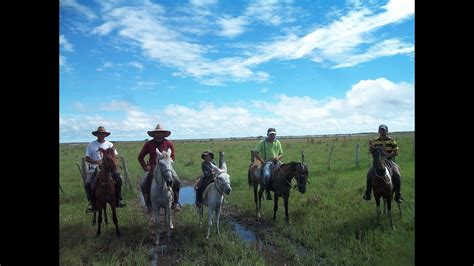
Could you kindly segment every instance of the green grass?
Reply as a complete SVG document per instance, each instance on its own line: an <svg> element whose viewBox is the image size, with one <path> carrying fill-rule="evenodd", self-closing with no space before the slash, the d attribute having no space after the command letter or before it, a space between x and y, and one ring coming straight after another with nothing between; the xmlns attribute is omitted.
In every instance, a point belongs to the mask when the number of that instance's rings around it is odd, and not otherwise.
<svg viewBox="0 0 474 266"><path fill-rule="evenodd" d="M380 228L375 225L375 202L361 200L365 186L365 178L370 162L368 150L367 136L335 137L300 139L282 139L284 162L299 161L301 149L305 154L305 162L310 172L308 188L304 195L292 189L289 204L290 225L284 224L284 207L281 199L277 215L277 222L272 222L273 202L262 201L263 215L259 231L265 231L265 241L276 247L280 255L294 264L312 265L316 264L385 265L414 265L414 168L413 147L414 133L401 133L392 135L400 146L400 154L396 159L402 170L402 191L405 201L402 205L403 217L398 216L398 210L394 207L393 214L396 231L390 229L386 216L382 216ZM109 214L110 225L106 226L99 238L95 237L96 227L91 227L92 215L83 213L87 203L81 178L75 162L79 162L83 155L86 144L72 145L60 144L60 182L65 194L60 194L60 265L137 265L148 264L150 260L148 256L151 240L149 236L149 222L139 208L139 193L136 188L137 178L143 174L136 157L144 142L114 142L119 154L124 156L128 164L133 190L123 189L128 206L118 210L119 223L123 236L116 239L113 223ZM230 224L223 219L220 238L213 229L209 242L204 240L206 225L199 225L198 218L193 208L187 206L174 217L175 229L172 238L172 243L167 253L166 261L183 265L235 265L262 265L266 263L265 258L235 235ZM255 222L255 208L252 191L247 185L247 168L249 164L250 152L256 145L256 140L215 141L175 141L176 159L174 167L181 179L192 180L200 174L201 152L209 148L217 155L220 150L225 151L226 161L231 178L233 191L226 199L227 210L252 227L258 226ZM355 146L360 145L360 167L355 166ZM328 156L332 145L334 145L330 171L327 165ZM193 164L185 166L192 159Z"/></svg>

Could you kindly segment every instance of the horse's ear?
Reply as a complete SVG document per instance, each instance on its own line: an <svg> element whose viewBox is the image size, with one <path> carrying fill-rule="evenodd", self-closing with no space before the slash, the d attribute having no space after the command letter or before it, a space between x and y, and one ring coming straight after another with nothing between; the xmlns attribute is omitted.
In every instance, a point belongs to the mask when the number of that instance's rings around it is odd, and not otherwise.
<svg viewBox="0 0 474 266"><path fill-rule="evenodd" d="M225 161L222 163L222 166L221 171L223 172L227 172L227 167Z"/></svg>
<svg viewBox="0 0 474 266"><path fill-rule="evenodd" d="M163 154L157 149L159 148L156 148L157 158L157 162L158 160L163 158Z"/></svg>

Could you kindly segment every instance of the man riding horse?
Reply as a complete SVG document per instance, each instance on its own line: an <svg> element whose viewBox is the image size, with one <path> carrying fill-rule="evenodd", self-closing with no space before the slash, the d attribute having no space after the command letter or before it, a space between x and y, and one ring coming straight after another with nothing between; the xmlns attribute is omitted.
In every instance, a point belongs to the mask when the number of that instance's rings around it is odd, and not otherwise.
<svg viewBox="0 0 474 266"><path fill-rule="evenodd" d="M174 143L171 141L164 138L168 137L171 133L171 131L161 128L160 124L158 124L155 129L147 132L148 135L154 139L146 142L143 147L138 156L138 160L144 171L149 173L148 174L145 179L142 183L141 187L145 202L145 203L149 210L151 210L150 192L154 167L156 166L156 160L157 156L156 149L158 149L161 153L171 148L171 157L174 161L175 157ZM175 211L181 211L181 205L179 201L180 180L175 171L172 172L173 178L173 183L172 188L174 195L174 201L171 208ZM149 155L149 164L146 164L144 159L147 154Z"/></svg>
<svg viewBox="0 0 474 266"><path fill-rule="evenodd" d="M111 132L107 132L103 126L99 126L97 130L91 133L96 136L97 140L91 142L87 145L85 155L85 161L89 163L88 168L86 172L85 191L90 205L87 210L87 212L93 212L95 209L95 198L92 193L95 188L95 178L99 168L102 162L102 156L99 148L106 150L115 146L110 142L104 139L109 136ZM112 176L115 182L116 198L118 203L117 207L124 207L125 205L121 194L122 180L120 173L113 173ZM115 154L118 154L115 148Z"/></svg>
<svg viewBox="0 0 474 266"><path fill-rule="evenodd" d="M258 153L255 154L255 158L261 162L263 166L262 171L262 177L266 192L266 200L273 200L270 193L271 189L271 184L272 173L275 168L281 163L280 161L283 155L282 145L281 145L280 141L276 139L276 132L275 128L269 128L267 131L267 138L259 141L255 149Z"/></svg>
<svg viewBox="0 0 474 266"><path fill-rule="evenodd" d="M393 174L392 178L394 187L395 197L395 201L398 203L402 203L403 199L401 196L401 179L399 166L392 160L398 155L399 148L395 140L387 135L388 131L388 127L384 124L380 124L378 132L380 137L374 140L369 140L369 145L371 154L373 155L375 147L379 146L384 147L384 155L386 159L388 159L393 166L392 168ZM375 170L372 166L367 173L367 177L366 190L363 199L367 200L371 199L372 184L371 179L375 174Z"/></svg>

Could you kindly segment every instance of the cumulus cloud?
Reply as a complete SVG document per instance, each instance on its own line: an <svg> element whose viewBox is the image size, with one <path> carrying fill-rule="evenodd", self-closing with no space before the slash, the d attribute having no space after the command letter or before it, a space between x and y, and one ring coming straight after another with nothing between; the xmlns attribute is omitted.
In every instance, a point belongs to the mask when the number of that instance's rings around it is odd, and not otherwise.
<svg viewBox="0 0 474 266"><path fill-rule="evenodd" d="M109 130L113 130L115 139L134 140L139 140L146 137L146 131L154 127L158 121L174 132L171 138L180 139L207 138L242 137L265 135L265 130L269 127L276 127L280 135L304 135L358 133L363 132L376 132L378 124L384 123L388 125L391 131L409 131L414 130L414 85L406 82L395 83L384 78L369 80L362 80L353 85L342 98L331 98L317 99L309 97L290 96L283 94L276 95L270 100L251 101L251 105L243 103L234 103L230 105L219 105L204 101L194 108L177 104L170 104L161 108L160 112L144 110L125 101L112 101L106 104L100 115L90 115L82 117L77 115L61 115L60 123L61 131L61 138L65 140L74 136L80 136L84 139L88 139L90 128L95 129L99 125L103 125ZM107 117L107 112L121 114L113 118Z"/></svg>

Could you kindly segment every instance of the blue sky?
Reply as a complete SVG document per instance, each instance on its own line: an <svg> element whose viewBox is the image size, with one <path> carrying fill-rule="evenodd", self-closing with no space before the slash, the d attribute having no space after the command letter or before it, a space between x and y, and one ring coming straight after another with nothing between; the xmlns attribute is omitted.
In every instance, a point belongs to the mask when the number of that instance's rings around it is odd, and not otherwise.
<svg viewBox="0 0 474 266"><path fill-rule="evenodd" d="M157 123L172 131L170 139L237 137L265 135L267 127L276 127L278 135L304 135L376 132L379 124L387 124L390 131L414 131L414 0L374 1L265 0L253 1L194 0L134 1L96 1L60 0L60 142L86 142L95 139L90 133L102 124L111 134L109 140L142 140L149 137L146 132L153 129Z"/></svg>

